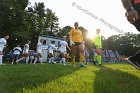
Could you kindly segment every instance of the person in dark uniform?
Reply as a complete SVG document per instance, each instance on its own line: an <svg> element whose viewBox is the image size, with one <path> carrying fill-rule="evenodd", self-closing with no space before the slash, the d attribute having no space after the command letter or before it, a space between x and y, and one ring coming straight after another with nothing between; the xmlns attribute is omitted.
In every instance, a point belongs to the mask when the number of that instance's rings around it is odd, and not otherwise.
<svg viewBox="0 0 140 93"><path fill-rule="evenodd" d="M140 0L121 0L123 5L126 10L126 14L125 14L127 18L128 21L135 26L138 31L140 32L140 17L139 19L140 13ZM128 58L127 57L127 62L131 64L136 67L136 68L140 70L140 50L135 54L133 55Z"/></svg>

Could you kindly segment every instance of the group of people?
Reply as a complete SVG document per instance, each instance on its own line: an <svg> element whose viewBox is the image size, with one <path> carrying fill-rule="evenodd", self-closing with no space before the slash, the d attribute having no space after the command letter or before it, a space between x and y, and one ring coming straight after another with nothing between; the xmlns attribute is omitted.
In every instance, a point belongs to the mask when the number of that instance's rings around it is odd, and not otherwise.
<svg viewBox="0 0 140 93"><path fill-rule="evenodd" d="M65 66L66 64L67 52L67 48L70 52L71 50L71 61L73 64L74 67L75 65L75 57L76 51L78 48L79 52L80 67L84 67L85 66L83 62L84 62L85 52L85 48L82 32L78 29L79 25L78 22L75 22L74 24L75 28L71 29L70 33L69 31L70 39L70 44L71 48L69 47L67 42L66 41L66 37L64 37L62 41L60 43L58 49L56 49L55 44L54 46L55 41L51 41L51 44L48 45L48 63L55 63L54 60L54 50L60 52L61 58L60 63L64 63ZM31 41L28 40L24 46L24 47L22 50L18 44L13 50L13 60L10 62L13 64L18 64L19 62L24 60L25 64L28 64L29 62L29 60L33 60L33 54L36 55L34 59L34 65L38 60L42 65L42 53L43 49L44 41L42 38L38 44L37 43L37 48L35 53L32 52L34 51L30 51L30 45ZM6 39L8 39L8 38L4 36L5 37L1 39L3 40L4 38L4 45L2 41L1 45L3 44L1 51L1 55L2 54L4 46L6 45ZM19 58L20 55L21 55L23 56ZM2 60L2 57L1 58ZM2 65L2 62L1 63Z"/></svg>
<svg viewBox="0 0 140 93"><path fill-rule="evenodd" d="M115 63L126 62L125 58L126 60L126 56L124 55L120 55L116 49L116 51L104 49L102 49L101 58L102 58L102 62L113 63ZM96 55L96 50L92 48L88 50L88 54L86 51L85 56L88 56L89 59L87 60L90 60L85 62L94 62L95 65L97 61L98 61L95 55Z"/></svg>
<svg viewBox="0 0 140 93"><path fill-rule="evenodd" d="M31 63L29 64L36 64L38 61L41 65L43 63L43 59L42 57L43 51L46 51L46 47L45 49L46 44L43 39L40 39L40 40L37 45L36 51L34 50L30 50L29 48L31 41L27 41L26 44L25 44L23 49L19 46L21 45L17 45L17 46L12 49L14 50L8 51L10 52L6 55L8 56L6 57L8 62L12 64L17 64L21 61L23 61L23 63L27 64ZM66 39L66 37L63 37L63 38L59 44L58 48L56 48L55 43L54 45L55 41L51 41L51 44L47 45L48 46L47 50L47 54L48 60L47 60L50 65L50 63L54 64L56 63L54 59L55 57L54 51L60 52L58 53L60 54L59 57L61 56L61 58L60 63L64 63L65 66L66 64L67 53L66 51L67 49L71 50L68 45L69 44L65 41Z"/></svg>
<svg viewBox="0 0 140 93"><path fill-rule="evenodd" d="M67 50L71 52L70 53L71 60L68 60L72 62L73 66L75 66L75 61L77 50L79 50L79 56L80 67L82 67L87 66L84 64L89 62L89 50L85 45L86 42L84 41L82 33L78 28L79 26L78 22L75 22L74 24L75 28L71 29L69 33L69 38L70 44L67 43L66 40L67 42L66 36L63 37L59 44L58 48L56 48L55 43L55 41L51 41L51 44L48 44L47 52L48 56L48 60L47 60L50 65L50 63L54 64L56 63L54 59L55 59L55 55L54 51L55 51L59 52L59 56L61 59L59 60L61 65L63 63L65 66L68 57L67 53L68 54ZM42 53L44 50L44 45L46 45L47 44L43 42L46 40L41 39L40 40L37 45L36 51L34 50L30 50L30 47L31 41L28 40L25 44L23 48L23 49L18 45L15 47L13 49L9 57L8 62L10 62L13 64L17 64L21 61L22 61L26 64L32 63L35 64L38 62L41 64L43 63ZM102 63L103 62L114 62L116 61L115 56L116 55L112 52L114 51L104 51L102 48L102 42L100 34L100 29L96 29L96 36L92 39L93 45L94 46L93 49L94 49L93 54L94 63L96 62L97 64L97 61L100 66ZM117 58L117 62L119 59L119 55L117 51L116 53ZM8 39L8 37L1 38L5 40ZM4 43L5 45L7 44L5 43ZM3 47L4 49L4 44ZM7 39L4 39L5 38Z"/></svg>

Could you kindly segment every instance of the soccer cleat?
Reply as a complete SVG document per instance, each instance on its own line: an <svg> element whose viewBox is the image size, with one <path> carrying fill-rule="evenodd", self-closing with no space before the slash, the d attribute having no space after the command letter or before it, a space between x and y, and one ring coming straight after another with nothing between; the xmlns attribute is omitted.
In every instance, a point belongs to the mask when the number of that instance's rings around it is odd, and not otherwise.
<svg viewBox="0 0 140 93"><path fill-rule="evenodd" d="M89 64L87 63L87 62L83 64L85 65Z"/></svg>
<svg viewBox="0 0 140 93"><path fill-rule="evenodd" d="M140 64L139 66L138 61L132 61L130 58L130 57L126 59L127 62L135 67L136 69L140 70Z"/></svg>
<svg viewBox="0 0 140 93"><path fill-rule="evenodd" d="M81 64L80 63L80 67L85 67L87 65Z"/></svg>
<svg viewBox="0 0 140 93"><path fill-rule="evenodd" d="M52 64L56 64L56 62L52 62Z"/></svg>
<svg viewBox="0 0 140 93"><path fill-rule="evenodd" d="M93 61L93 65L96 65L96 61Z"/></svg>
<svg viewBox="0 0 140 93"><path fill-rule="evenodd" d="M16 64L18 64L17 60L15 63Z"/></svg>

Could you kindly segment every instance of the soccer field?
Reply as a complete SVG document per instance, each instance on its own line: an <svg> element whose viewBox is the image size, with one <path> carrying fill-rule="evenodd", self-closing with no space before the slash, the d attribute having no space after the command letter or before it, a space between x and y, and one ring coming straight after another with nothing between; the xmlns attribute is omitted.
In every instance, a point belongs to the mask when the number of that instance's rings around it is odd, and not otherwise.
<svg viewBox="0 0 140 93"><path fill-rule="evenodd" d="M69 65L65 66L58 64L41 64L31 65L33 64L27 65L22 64L14 65L10 65L12 64L6 65L1 65L0 68L0 93L140 93L140 71L139 71L132 66L128 64L103 64L103 66L92 66L94 65L90 64L89 63L87 67L80 68L78 64L76 65L78 66L74 67L69 63Z"/></svg>

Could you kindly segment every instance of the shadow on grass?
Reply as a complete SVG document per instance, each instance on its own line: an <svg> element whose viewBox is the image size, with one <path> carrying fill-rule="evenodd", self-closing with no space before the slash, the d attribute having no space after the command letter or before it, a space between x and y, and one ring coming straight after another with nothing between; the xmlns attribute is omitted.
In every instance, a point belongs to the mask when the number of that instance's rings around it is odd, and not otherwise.
<svg viewBox="0 0 140 93"><path fill-rule="evenodd" d="M103 66L104 67L100 67L99 66L100 70L95 72L96 76L95 82L93 86L94 86L94 93L140 93L140 78L134 75L129 73L123 72L117 69L110 68ZM134 74L136 71L137 70L134 70Z"/></svg>
<svg viewBox="0 0 140 93"><path fill-rule="evenodd" d="M80 69L80 67L66 66L55 64L56 65L52 64L46 64L40 65L42 64L34 65L23 65L20 64L16 65L8 65L0 66L0 93L15 93L17 91L22 91L23 88L26 88L31 89L36 87L42 84L50 82L63 76L65 76L73 73L79 69Z"/></svg>

